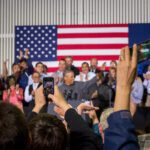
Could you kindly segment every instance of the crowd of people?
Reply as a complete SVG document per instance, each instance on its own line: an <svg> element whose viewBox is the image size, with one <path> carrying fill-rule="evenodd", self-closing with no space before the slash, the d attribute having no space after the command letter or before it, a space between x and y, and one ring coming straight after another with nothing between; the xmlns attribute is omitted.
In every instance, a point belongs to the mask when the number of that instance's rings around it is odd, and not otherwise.
<svg viewBox="0 0 150 150"><path fill-rule="evenodd" d="M12 64L12 74L8 76L7 61L3 62L3 71L0 77L0 97L1 101L0 106L0 149L5 150L11 149L14 150L26 149L37 150L41 149L46 150L50 149L57 150L73 149L96 150L100 149L113 150L125 150L129 149L136 150L140 149L138 142L137 135L146 134L150 133L150 109L150 65L147 66L147 72L144 73L142 78L138 76L137 69L137 48L135 44L133 47L134 51L132 56L130 56L128 46L122 49L118 63L115 61L111 61L109 70L106 69L106 66L105 62L101 67L98 67L98 60L95 58L91 58L90 63L83 62L80 70L75 66L73 64L73 59L71 56L67 56L63 59L59 60L58 70L50 75L47 73L48 67L41 62L37 62L33 68L28 49L24 52L20 51L20 55L17 61ZM53 77L55 82L54 95L50 94L46 97L44 96L43 87L43 77ZM51 105L53 105L53 114L57 114L58 118L48 113L48 109L52 109ZM72 102L78 102L78 106L74 106Z"/></svg>

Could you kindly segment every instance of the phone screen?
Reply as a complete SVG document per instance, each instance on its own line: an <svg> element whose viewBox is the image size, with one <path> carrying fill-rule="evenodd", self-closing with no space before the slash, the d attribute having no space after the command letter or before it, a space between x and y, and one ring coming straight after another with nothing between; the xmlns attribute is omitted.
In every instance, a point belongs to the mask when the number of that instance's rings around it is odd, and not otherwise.
<svg viewBox="0 0 150 150"><path fill-rule="evenodd" d="M138 63L145 60L150 59L150 40L146 40L148 41L145 41L139 44L137 44L138 54ZM133 52L133 48L130 48L130 50L131 56Z"/></svg>
<svg viewBox="0 0 150 150"><path fill-rule="evenodd" d="M47 98L49 94L54 94L54 78L52 77L45 77L44 79L43 77L43 82L44 94Z"/></svg>

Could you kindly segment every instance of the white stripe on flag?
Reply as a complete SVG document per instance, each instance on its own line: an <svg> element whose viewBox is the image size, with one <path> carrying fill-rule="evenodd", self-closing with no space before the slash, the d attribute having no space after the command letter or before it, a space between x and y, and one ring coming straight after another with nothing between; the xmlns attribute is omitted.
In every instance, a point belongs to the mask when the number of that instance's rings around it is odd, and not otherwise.
<svg viewBox="0 0 150 150"><path fill-rule="evenodd" d="M119 55L120 53L120 49L106 49L108 50L104 49L96 50L98 49L93 49L91 50L58 50L57 53L58 56L88 56L92 55L97 56L103 55L103 56L107 55L111 55L111 56L115 55Z"/></svg>
<svg viewBox="0 0 150 150"><path fill-rule="evenodd" d="M84 27L86 28L58 28L58 34L61 33L118 33L122 32L123 33L127 33L128 31L128 27L111 27L103 28L105 27L101 28L103 27L97 28L88 28Z"/></svg>
<svg viewBox="0 0 150 150"><path fill-rule="evenodd" d="M58 37L58 45L78 44L127 44L128 42L128 38L63 38L65 39L61 38L59 39Z"/></svg>

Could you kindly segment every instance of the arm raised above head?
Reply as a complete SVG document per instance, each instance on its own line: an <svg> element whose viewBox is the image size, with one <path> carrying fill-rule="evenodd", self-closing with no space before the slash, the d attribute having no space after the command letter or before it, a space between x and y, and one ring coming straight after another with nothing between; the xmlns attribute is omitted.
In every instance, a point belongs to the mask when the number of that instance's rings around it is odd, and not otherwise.
<svg viewBox="0 0 150 150"><path fill-rule="evenodd" d="M122 48L120 56L120 58L119 62L117 66L117 78L116 95L115 100L114 111L125 110L129 110L130 98L130 96L132 84L134 82L136 73L137 63L137 47L135 44L133 47L133 54L134 55L130 56L129 47Z"/></svg>
<svg viewBox="0 0 150 150"><path fill-rule="evenodd" d="M129 47L122 48L119 62L117 66L117 84L115 102L114 109L114 113L110 115L108 119L108 123L109 127L105 130L105 137L104 150L112 149L117 150L123 150L132 149L137 150L141 149L139 147L137 138L135 132L135 128L132 119L130 111L129 113L130 103L130 96L132 84L135 79L137 63L137 47L135 44L133 47L133 54L134 55L130 56Z"/></svg>

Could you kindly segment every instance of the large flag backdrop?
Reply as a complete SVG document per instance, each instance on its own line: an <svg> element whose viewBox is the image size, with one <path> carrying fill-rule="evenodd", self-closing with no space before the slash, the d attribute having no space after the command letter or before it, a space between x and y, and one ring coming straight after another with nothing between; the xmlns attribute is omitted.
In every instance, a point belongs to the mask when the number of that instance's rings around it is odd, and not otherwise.
<svg viewBox="0 0 150 150"><path fill-rule="evenodd" d="M108 68L111 60L118 60L120 49L128 44L130 46L135 43L139 43L145 40L150 39L150 24L103 24L101 25L56 25L20 26L15 26L15 59L18 59L19 54L19 50L24 50L28 48L30 52L30 58L34 65L36 62L41 61L48 66L48 72L55 72L58 68L58 61L66 56L72 56L74 60L74 66L81 67L82 62L86 61L88 62L93 57L98 59L98 65L101 66L105 61Z"/></svg>

